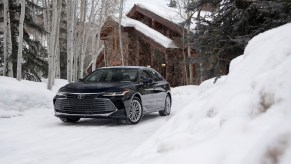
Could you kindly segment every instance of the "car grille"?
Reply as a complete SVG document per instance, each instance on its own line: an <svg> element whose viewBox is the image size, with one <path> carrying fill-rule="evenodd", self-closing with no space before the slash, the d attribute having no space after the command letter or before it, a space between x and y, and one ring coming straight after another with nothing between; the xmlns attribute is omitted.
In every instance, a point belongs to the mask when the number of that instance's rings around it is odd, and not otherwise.
<svg viewBox="0 0 291 164"><path fill-rule="evenodd" d="M92 94L82 94L80 97L80 94L68 94L66 98L60 98L56 100L55 104L55 108L56 112L58 112L70 114L102 114L109 113L117 110L115 106L109 99L102 98L98 98L97 99L98 95Z"/></svg>

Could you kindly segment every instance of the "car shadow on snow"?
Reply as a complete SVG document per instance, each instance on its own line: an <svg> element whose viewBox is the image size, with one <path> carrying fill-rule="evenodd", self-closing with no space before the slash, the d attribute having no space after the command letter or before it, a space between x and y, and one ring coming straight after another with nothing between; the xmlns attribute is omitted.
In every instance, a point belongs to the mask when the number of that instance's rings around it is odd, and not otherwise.
<svg viewBox="0 0 291 164"><path fill-rule="evenodd" d="M104 126L113 127L128 126L132 126L124 121L118 122L114 121L113 119L99 118L98 119L84 118L85 119L81 119L79 122L75 123L64 123L60 121L59 120L58 125L63 126L79 126L77 127L84 126ZM162 119L164 120L167 117L162 117L157 113L152 113L150 114L144 115L141 121L136 125L135 126L143 125L146 124L153 123Z"/></svg>

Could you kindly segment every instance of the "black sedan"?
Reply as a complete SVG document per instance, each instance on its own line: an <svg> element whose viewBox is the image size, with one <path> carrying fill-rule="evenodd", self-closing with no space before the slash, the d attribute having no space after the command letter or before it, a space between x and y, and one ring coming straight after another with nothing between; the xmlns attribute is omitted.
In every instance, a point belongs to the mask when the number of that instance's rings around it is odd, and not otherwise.
<svg viewBox="0 0 291 164"><path fill-rule="evenodd" d="M158 112L162 116L166 116L170 114L172 100L169 83L155 70L147 67L135 67L111 67L99 68L84 78L76 82L68 84L60 89L53 100L55 112L55 116L59 117L64 122L76 122L80 120L80 118L111 118L117 120L125 120L131 124L136 124L141 120L143 115L152 112Z"/></svg>

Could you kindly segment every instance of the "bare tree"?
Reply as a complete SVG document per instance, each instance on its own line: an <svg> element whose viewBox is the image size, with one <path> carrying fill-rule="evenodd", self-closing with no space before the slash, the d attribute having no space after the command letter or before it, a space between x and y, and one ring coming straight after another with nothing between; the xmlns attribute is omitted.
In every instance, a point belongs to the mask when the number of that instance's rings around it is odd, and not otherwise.
<svg viewBox="0 0 291 164"><path fill-rule="evenodd" d="M67 21L67 80L70 82L74 81L73 80L73 69L74 51L74 35L75 15L75 11L76 1L72 0L68 0L67 3L67 16L68 14Z"/></svg>
<svg viewBox="0 0 291 164"><path fill-rule="evenodd" d="M4 7L4 41L4 67L3 74L5 77L7 70L8 72L8 76L11 77L13 77L12 62L8 60L10 57L12 53L12 48L11 33L10 16L9 7L9 3L8 1L4 1L3 7ZM8 66L8 70L7 69Z"/></svg>
<svg viewBox="0 0 291 164"><path fill-rule="evenodd" d="M74 17L73 24L74 24L73 26L74 30L73 35L73 61L72 68L73 66L72 71L72 81L75 81L77 79L78 69L77 71L78 67L79 53L80 48L78 42L78 20L77 13L78 1L77 1L73 4L75 5L74 8L73 13Z"/></svg>
<svg viewBox="0 0 291 164"><path fill-rule="evenodd" d="M25 10L26 0L22 0L21 3L21 11L19 23L19 39L18 43L19 43L18 49L18 53L17 68L17 80L21 81L22 65L22 60L23 62L22 56L23 40L23 30L25 14Z"/></svg>
<svg viewBox="0 0 291 164"><path fill-rule="evenodd" d="M121 27L122 29L121 24L121 23L123 15L123 10L124 0L120 0L119 15L119 29L118 27L119 32L119 36L120 52L122 65L124 66L124 58L123 47L122 34Z"/></svg>
<svg viewBox="0 0 291 164"><path fill-rule="evenodd" d="M80 19L82 23L82 26L79 27L83 28L80 30L80 34L82 31L81 39L79 39L81 50L80 51L79 61L78 74L78 78L83 78L83 69L85 54L87 46L87 40L88 32L86 26L86 22L87 4L87 0L83 0L81 3L80 12ZM93 7L93 4L92 5Z"/></svg>
<svg viewBox="0 0 291 164"><path fill-rule="evenodd" d="M51 89L53 84L53 80L54 60L54 55L55 41L57 25L57 1L53 1L53 11L52 24L52 28L50 33L49 46L49 54L48 58L49 64L48 79L47 88L50 89Z"/></svg>
<svg viewBox="0 0 291 164"><path fill-rule="evenodd" d="M60 32L60 24L62 9L62 0L58 0L58 5L57 12L58 10L56 24L57 25L56 30L55 42L54 51L55 59L53 69L54 67L53 74L54 72L53 79L53 85L54 83L54 79L56 78L60 78L60 40L59 42L60 34L59 36Z"/></svg>
<svg viewBox="0 0 291 164"><path fill-rule="evenodd" d="M191 25L189 21L187 24L187 49L188 59L190 60L192 57L191 53L190 40L190 33L191 35L190 26ZM193 84L193 73L192 64L189 60L189 84ZM189 11L187 14L187 20L191 19L191 14ZM190 2L190 0L187 0L187 4L191 3Z"/></svg>
<svg viewBox="0 0 291 164"><path fill-rule="evenodd" d="M53 1L53 10L52 17L51 26L48 49L49 55L48 59L49 61L48 81L47 86L48 89L51 89L53 84L54 84L55 77L58 77L59 79L60 73L60 59L59 40L60 20L62 9L62 0L57 0L59 1Z"/></svg>
<svg viewBox="0 0 291 164"><path fill-rule="evenodd" d="M104 6L106 6L105 4L105 0L101 0L101 5L99 11L98 22L97 26L98 26L96 29L96 33L95 33L97 36L96 44L96 48L94 48L93 53L93 58L92 56L93 61L92 70L93 72L96 68L96 62L99 54L98 53L98 52L100 48L100 34L103 21L102 17L103 17Z"/></svg>
<svg viewBox="0 0 291 164"><path fill-rule="evenodd" d="M7 17L8 15L7 21L8 25L7 23L8 34L7 37L8 49L8 53L7 58L9 59L12 54L12 39L11 28L10 17L10 13L8 10ZM11 60L8 60L8 76L10 77L14 77L13 72L13 65Z"/></svg>
<svg viewBox="0 0 291 164"><path fill-rule="evenodd" d="M7 56L8 56L7 52L8 46L7 39L8 31L7 26L8 22L7 24L8 14L8 1L4 1L4 29L3 27L4 33L4 53L3 51L4 57L4 63L3 67L4 65L3 73L4 77L6 75L7 65Z"/></svg>

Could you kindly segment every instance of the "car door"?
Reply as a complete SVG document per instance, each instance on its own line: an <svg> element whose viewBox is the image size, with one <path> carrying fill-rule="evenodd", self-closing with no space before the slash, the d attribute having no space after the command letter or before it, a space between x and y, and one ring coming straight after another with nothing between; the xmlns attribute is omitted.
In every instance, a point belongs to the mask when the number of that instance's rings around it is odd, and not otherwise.
<svg viewBox="0 0 291 164"><path fill-rule="evenodd" d="M165 103L165 99L167 94L166 88L167 86L167 82L163 79L159 73L152 69L151 71L151 75L155 82L154 84L155 100L155 104L157 109L159 110L164 107Z"/></svg>
<svg viewBox="0 0 291 164"><path fill-rule="evenodd" d="M149 112L155 109L156 108L155 101L156 101L155 99L157 98L155 92L155 85L154 81L150 82L146 81L147 80L152 79L151 74L149 71L150 70L142 70L140 78L140 82L142 83L141 90L140 92L142 97L142 101L144 109L145 112Z"/></svg>

